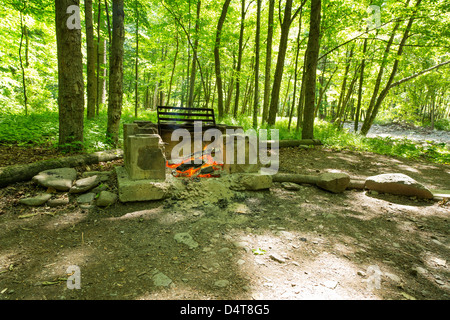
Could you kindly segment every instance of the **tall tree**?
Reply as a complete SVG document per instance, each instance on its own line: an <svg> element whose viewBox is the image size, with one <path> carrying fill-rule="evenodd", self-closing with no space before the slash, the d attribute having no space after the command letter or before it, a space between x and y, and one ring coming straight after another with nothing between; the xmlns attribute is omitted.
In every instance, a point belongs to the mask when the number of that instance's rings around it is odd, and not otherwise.
<svg viewBox="0 0 450 320"><path fill-rule="evenodd" d="M237 114L239 106L240 90L241 78L242 58L243 54L243 43L245 24L246 9L245 6L245 0L241 0L241 11L240 32L238 48L238 57L236 75L236 91L235 98L234 109L233 113L235 118L237 117Z"/></svg>
<svg viewBox="0 0 450 320"><path fill-rule="evenodd" d="M423 0L417 0L415 7L415 12L411 16L408 21L408 23L404 31L403 36L399 45L396 58L394 62L390 76L384 88L377 97L373 97L374 103L369 106L372 107L368 111L361 130L361 135L367 135L377 115L379 109L381 105L388 93L398 70L400 59L403 53L404 47L409 37L409 34L413 23L416 17L416 12L422 1ZM409 4L409 1L406 3Z"/></svg>
<svg viewBox="0 0 450 320"><path fill-rule="evenodd" d="M277 63L275 72L270 101L268 119L267 123L272 126L275 124L278 109L280 93L282 79L287 48L287 44L288 40L290 27L292 22L295 18L303 6L306 0L303 1L301 5L292 16L292 8L293 0L286 0L283 21L281 27L281 34L280 39L279 50L277 59Z"/></svg>
<svg viewBox="0 0 450 320"><path fill-rule="evenodd" d="M138 0L136 0L135 3L136 26L135 36L136 46L135 67L135 115L136 119L138 117L139 95L139 90L138 92L139 84L139 15Z"/></svg>
<svg viewBox="0 0 450 320"><path fill-rule="evenodd" d="M113 146L117 146L118 142L119 130L123 98L123 70L124 48L125 31L124 28L124 0L113 0L113 21L112 40L110 58L109 87L108 112L108 120L106 136L108 142Z"/></svg>
<svg viewBox="0 0 450 320"><path fill-rule="evenodd" d="M253 126L256 130L258 123L259 98L259 71L260 49L260 36L261 14L261 0L257 0L257 23L256 27L255 48L255 80L254 95L253 122Z"/></svg>
<svg viewBox="0 0 450 320"><path fill-rule="evenodd" d="M59 119L59 143L60 147L70 150L82 149L83 140L84 118L84 92L83 63L81 47L81 26L79 25L80 17L80 0L55 0L55 18L57 45L58 71L58 97Z"/></svg>
<svg viewBox="0 0 450 320"><path fill-rule="evenodd" d="M223 118L224 110L223 88L220 63L220 44L223 24L224 24L228 9L231 0L225 0L217 26L216 33L214 51L215 66L216 80L218 95L218 115L219 119Z"/></svg>
<svg viewBox="0 0 450 320"><path fill-rule="evenodd" d="M194 96L195 86L196 72L198 55L197 50L198 52L199 36L199 25L200 21L201 5L201 0L198 0L197 3L196 19L195 28L195 36L193 48L193 54L191 72L190 77L189 94L188 103L188 107L193 107Z"/></svg>
<svg viewBox="0 0 450 320"><path fill-rule="evenodd" d="M28 40L27 33L27 28L24 24L23 13L21 8L20 11L20 17L21 37L19 47L19 54L20 66L22 73L22 81L23 91L24 101L25 115L28 115L28 100L27 91L26 80L25 69L22 56L23 41L25 36ZM28 41L27 39L26 52L26 66L28 66ZM24 7L26 6L26 2L25 1Z"/></svg>
<svg viewBox="0 0 450 320"><path fill-rule="evenodd" d="M262 120L264 124L267 120L268 112L270 100L270 89L271 77L272 51L272 47L274 28L274 14L275 0L269 0L268 21L268 28L266 46L266 58L265 69L264 92L263 111Z"/></svg>
<svg viewBox="0 0 450 320"><path fill-rule="evenodd" d="M96 54L94 37L93 14L93 0L85 0L85 20L86 32L87 74L87 118L90 119L94 118L96 113L97 97L97 88L96 65L97 58Z"/></svg>
<svg viewBox="0 0 450 320"><path fill-rule="evenodd" d="M319 41L320 39L321 4L321 0L312 0L311 3L310 26L306 63L305 103L304 108L304 114L302 134L302 139L314 139L314 117L315 105L316 85L316 81L318 58L320 47Z"/></svg>

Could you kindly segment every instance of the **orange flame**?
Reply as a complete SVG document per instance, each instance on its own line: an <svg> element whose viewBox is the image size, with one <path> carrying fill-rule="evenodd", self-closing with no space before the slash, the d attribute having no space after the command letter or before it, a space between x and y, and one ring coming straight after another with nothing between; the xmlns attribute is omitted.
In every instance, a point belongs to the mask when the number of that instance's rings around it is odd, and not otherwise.
<svg viewBox="0 0 450 320"><path fill-rule="evenodd" d="M198 158L201 159L203 164L201 166L188 168L187 170L183 171L176 169L180 166L184 164L191 164L196 159L195 155L188 158L179 163L173 164L169 164L169 161L165 162L167 167L176 171L174 175L176 177L193 178L191 177L206 178L213 178L219 176L210 173L206 174L198 174L204 169L210 167L215 171L222 170L224 164L219 163L215 161L211 155L211 152L205 152L208 146L203 149L202 155Z"/></svg>

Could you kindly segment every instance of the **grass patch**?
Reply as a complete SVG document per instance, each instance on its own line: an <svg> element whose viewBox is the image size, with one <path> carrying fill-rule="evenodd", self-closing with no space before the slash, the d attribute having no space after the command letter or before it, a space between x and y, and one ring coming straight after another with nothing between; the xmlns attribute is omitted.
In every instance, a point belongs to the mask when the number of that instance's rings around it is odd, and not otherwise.
<svg viewBox="0 0 450 320"><path fill-rule="evenodd" d="M315 138L321 140L325 146L338 150L366 151L386 155L409 159L424 159L436 163L450 164L450 150L446 144L436 144L430 143L422 145L407 139L377 138L369 138L338 128L332 124L321 120L316 120L314 130ZM49 111L33 114L28 116L11 114L0 114L0 143L7 144L30 145L50 145L56 148L58 141L58 113ZM106 142L107 114L105 110L97 117L91 120L85 119L84 128L84 140L83 147L86 152L93 152L110 148ZM293 121L289 131L287 118L278 118L275 127L261 126L257 129L278 129L279 140L292 140L301 139L301 131L295 131L297 122ZM244 130L253 129L251 117L240 116L236 119L228 116L219 122L230 125L242 126ZM123 131L123 123L129 123L136 120L132 111L124 111L122 115L119 136L119 148L122 144ZM141 110L138 119L157 122L156 111Z"/></svg>

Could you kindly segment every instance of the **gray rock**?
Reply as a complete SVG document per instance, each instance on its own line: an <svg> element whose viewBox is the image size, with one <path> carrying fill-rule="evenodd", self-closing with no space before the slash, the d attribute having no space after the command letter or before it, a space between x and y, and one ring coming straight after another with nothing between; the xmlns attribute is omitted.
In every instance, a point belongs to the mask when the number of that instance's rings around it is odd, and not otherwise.
<svg viewBox="0 0 450 320"><path fill-rule="evenodd" d="M98 199L97 197L96 205L102 207L106 207L113 204L117 201L118 196L114 193L106 191L101 191L103 192L100 192Z"/></svg>
<svg viewBox="0 0 450 320"><path fill-rule="evenodd" d="M57 207L67 205L69 203L69 199L50 199L49 201L48 199L47 205L50 207Z"/></svg>
<svg viewBox="0 0 450 320"><path fill-rule="evenodd" d="M281 256L275 253L273 253L269 255L270 258L275 261L281 263L285 263L286 260Z"/></svg>
<svg viewBox="0 0 450 320"><path fill-rule="evenodd" d="M112 171L87 171L82 174L82 178L85 178L95 176L95 175L98 176L100 182L104 182L108 181L112 173Z"/></svg>
<svg viewBox="0 0 450 320"><path fill-rule="evenodd" d="M96 195L95 193L88 193L78 196L77 201L77 202L81 204L85 204L93 202L94 199Z"/></svg>
<svg viewBox="0 0 450 320"><path fill-rule="evenodd" d="M70 190L69 193L82 193L88 191L92 189L98 185L100 181L98 177L94 175L90 177L77 180Z"/></svg>
<svg viewBox="0 0 450 320"><path fill-rule="evenodd" d="M393 174L384 174L370 177L366 179L365 186L367 189L383 193L395 194L396 195L401 195L426 199L433 199L433 194L429 190L419 183L410 177L403 174L395 173Z"/></svg>
<svg viewBox="0 0 450 320"><path fill-rule="evenodd" d="M32 178L32 181L44 187L50 187L56 190L61 191L68 191L73 186L73 182L76 178L77 174L76 170L72 168L61 168L57 169L48 170L41 172Z"/></svg>
<svg viewBox="0 0 450 320"><path fill-rule="evenodd" d="M182 243L186 245L191 249L198 247L198 243L197 242L193 240L192 236L188 233L178 233L176 234L175 234L174 238L178 243Z"/></svg>
<svg viewBox="0 0 450 320"><path fill-rule="evenodd" d="M19 202L26 205L31 206L38 206L42 205L48 201L52 196L51 194L44 194L40 195L33 197L21 199Z"/></svg>
<svg viewBox="0 0 450 320"><path fill-rule="evenodd" d="M214 285L217 287L223 288L228 286L231 283L227 280L217 280L219 281L215 281Z"/></svg>
<svg viewBox="0 0 450 320"><path fill-rule="evenodd" d="M158 287L169 287L172 283L172 279L171 279L161 272L157 271L152 275L153 284Z"/></svg>
<svg viewBox="0 0 450 320"><path fill-rule="evenodd" d="M324 173L319 176L319 180L316 183L317 186L325 190L329 191L333 193L340 193L346 190L350 182L350 176L344 173Z"/></svg>

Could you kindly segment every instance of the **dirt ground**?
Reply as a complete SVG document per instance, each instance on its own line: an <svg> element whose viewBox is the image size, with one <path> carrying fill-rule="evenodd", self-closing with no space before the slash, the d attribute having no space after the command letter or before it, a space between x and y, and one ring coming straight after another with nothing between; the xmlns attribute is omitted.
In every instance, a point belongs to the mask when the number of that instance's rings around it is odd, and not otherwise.
<svg viewBox="0 0 450 320"><path fill-rule="evenodd" d="M235 192L232 197L211 202L204 194L216 190L204 190L187 195L192 205L188 207L182 204L187 199L175 198L152 202L116 204L108 208L81 209L73 198L67 206L56 208L42 207L30 208L18 203L19 198L46 191L28 181L0 189L0 300L60 300L162 299L297 300L385 300L389 299L450 300L450 274L449 203L380 194L375 195L363 190L348 190L341 194L332 194L310 185L302 185L298 191L287 190L277 183L270 190L259 192ZM353 178L363 178L373 175L394 172L405 173L431 189L450 189L450 166L403 160L368 153L336 152L320 147L306 150L296 148L282 149L280 154L281 172L290 173L317 174L333 170L347 173ZM69 290L67 284L68 266L78 266L81 273L81 289ZM77 168L80 174L86 170L111 170L123 162L117 161L89 167ZM180 233L189 233L198 246L191 248L173 238ZM114 175L107 183L111 191L118 190ZM202 183L192 180L187 183L194 190ZM15 153L12 148L9 158Z"/></svg>

